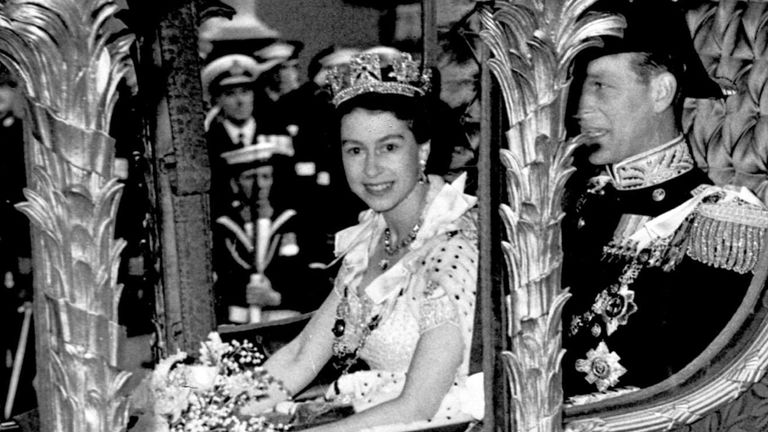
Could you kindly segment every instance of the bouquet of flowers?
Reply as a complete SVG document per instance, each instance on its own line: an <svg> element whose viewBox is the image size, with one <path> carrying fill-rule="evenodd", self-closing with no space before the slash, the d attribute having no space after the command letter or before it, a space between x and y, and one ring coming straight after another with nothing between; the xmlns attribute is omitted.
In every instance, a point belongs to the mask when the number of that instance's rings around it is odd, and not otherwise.
<svg viewBox="0 0 768 432"><path fill-rule="evenodd" d="M261 366L265 356L249 342L223 342L217 332L212 332L206 341L202 342L198 358L192 359L184 351L171 356L158 363L152 373L147 376L132 395L133 406L143 413L137 424L131 429L135 431L168 432L226 431L241 432L275 432L288 430L288 415L273 411L253 416L244 413L243 407L269 399L290 399L281 384Z"/></svg>

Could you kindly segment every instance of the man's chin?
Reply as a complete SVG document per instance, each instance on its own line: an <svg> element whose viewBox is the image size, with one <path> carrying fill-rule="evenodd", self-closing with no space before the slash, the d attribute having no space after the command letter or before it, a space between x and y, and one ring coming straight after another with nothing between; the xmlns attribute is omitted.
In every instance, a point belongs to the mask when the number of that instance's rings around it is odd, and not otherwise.
<svg viewBox="0 0 768 432"><path fill-rule="evenodd" d="M607 165L614 164L617 162L612 159L613 158L603 157L592 157L588 158L589 163L596 166L602 166Z"/></svg>
<svg viewBox="0 0 768 432"><path fill-rule="evenodd" d="M595 165L605 165L610 164L614 162L612 156L601 144L597 143L592 143L584 146L584 150L587 155L587 159L590 164Z"/></svg>

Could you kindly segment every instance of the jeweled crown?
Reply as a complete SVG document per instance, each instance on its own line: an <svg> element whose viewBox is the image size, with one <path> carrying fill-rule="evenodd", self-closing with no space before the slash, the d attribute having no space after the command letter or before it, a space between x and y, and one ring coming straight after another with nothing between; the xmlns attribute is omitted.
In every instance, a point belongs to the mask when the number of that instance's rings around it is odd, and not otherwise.
<svg viewBox="0 0 768 432"><path fill-rule="evenodd" d="M363 53L354 56L348 64L334 67L328 76L328 83L330 84L333 96L333 104L336 106L356 96L367 93L395 94L407 96L423 96L429 92L431 84L431 74L429 70L420 71L418 63L413 60L410 54L402 53L383 59L379 54L369 53Z"/></svg>

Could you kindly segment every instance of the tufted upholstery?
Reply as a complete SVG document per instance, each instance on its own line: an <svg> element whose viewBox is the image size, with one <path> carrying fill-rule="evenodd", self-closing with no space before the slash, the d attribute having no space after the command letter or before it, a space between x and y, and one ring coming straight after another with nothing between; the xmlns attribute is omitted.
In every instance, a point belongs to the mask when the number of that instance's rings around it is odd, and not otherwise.
<svg viewBox="0 0 768 432"><path fill-rule="evenodd" d="M696 48L710 74L730 87L734 92L723 101L709 100L687 100L683 120L684 129L691 143L698 165L705 169L716 184L734 184L746 186L758 195L764 202L768 203L768 0L703 0L689 6L687 17Z"/></svg>

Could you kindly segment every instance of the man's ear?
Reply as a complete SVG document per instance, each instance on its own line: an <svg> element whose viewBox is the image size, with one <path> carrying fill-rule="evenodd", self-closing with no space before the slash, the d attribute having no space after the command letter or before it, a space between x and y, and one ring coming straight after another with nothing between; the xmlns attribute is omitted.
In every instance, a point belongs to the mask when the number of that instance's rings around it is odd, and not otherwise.
<svg viewBox="0 0 768 432"><path fill-rule="evenodd" d="M677 81L673 74L665 71L654 76L651 80L651 95L654 106L654 111L659 113L672 106L677 88Z"/></svg>
<svg viewBox="0 0 768 432"><path fill-rule="evenodd" d="M236 194L240 192L240 188L239 184L237 180L233 178L230 178L229 182L230 188L233 194Z"/></svg>

